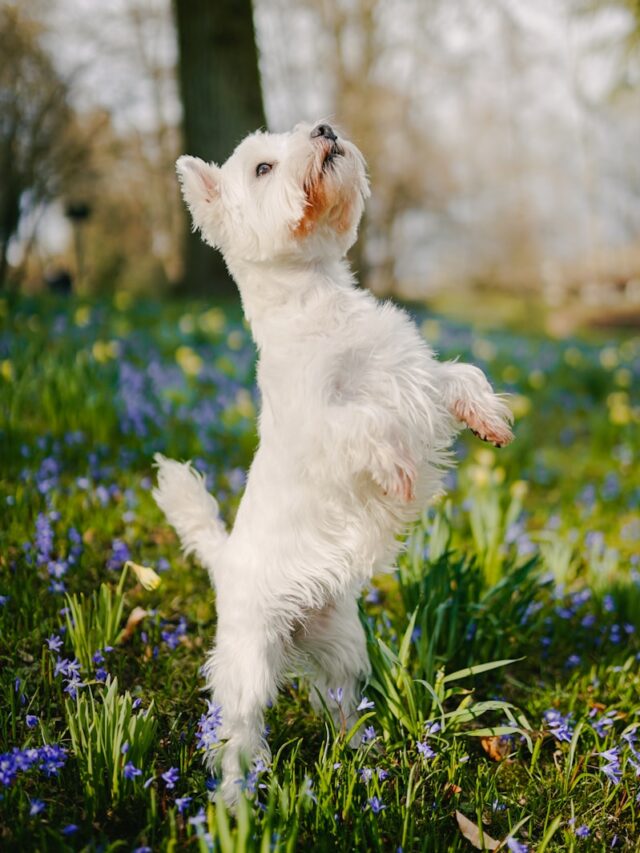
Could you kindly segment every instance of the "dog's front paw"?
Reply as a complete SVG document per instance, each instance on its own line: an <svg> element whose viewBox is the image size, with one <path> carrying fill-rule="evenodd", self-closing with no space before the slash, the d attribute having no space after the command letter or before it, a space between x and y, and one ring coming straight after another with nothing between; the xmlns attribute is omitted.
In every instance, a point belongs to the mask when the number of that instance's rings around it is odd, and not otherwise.
<svg viewBox="0 0 640 853"><path fill-rule="evenodd" d="M499 405L492 410L482 411L462 400L458 400L453 407L453 412L456 418L466 424L469 429L481 440L492 443L497 447L503 447L509 444L513 439L513 434L509 424L510 418L510 413L506 405L498 400Z"/></svg>

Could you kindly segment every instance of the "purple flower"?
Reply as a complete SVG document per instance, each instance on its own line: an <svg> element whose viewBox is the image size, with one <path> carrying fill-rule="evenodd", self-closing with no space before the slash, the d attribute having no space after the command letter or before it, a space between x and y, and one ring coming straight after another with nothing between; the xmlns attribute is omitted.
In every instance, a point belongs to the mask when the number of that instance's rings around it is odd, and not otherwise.
<svg viewBox="0 0 640 853"><path fill-rule="evenodd" d="M35 816L39 814L45 810L46 806L41 800L34 799L30 801L30 810L29 812L30 816Z"/></svg>
<svg viewBox="0 0 640 853"><path fill-rule="evenodd" d="M373 741L377 735L374 726L370 726L366 728L362 734L361 743L367 743Z"/></svg>
<svg viewBox="0 0 640 853"><path fill-rule="evenodd" d="M370 806L373 813L378 814L386 807L382 802L377 796L374 796L367 801Z"/></svg>
<svg viewBox="0 0 640 853"><path fill-rule="evenodd" d="M72 699L76 699L77 695L78 689L86 686L84 682L76 675L68 680L64 690Z"/></svg>
<svg viewBox="0 0 640 853"><path fill-rule="evenodd" d="M416 746L419 752L424 758L428 759L433 758L437 753L430 747L426 741L424 742L417 742Z"/></svg>
<svg viewBox="0 0 640 853"><path fill-rule="evenodd" d="M524 844L520 842L515 838L509 837L506 842L508 849L514 853L528 853L528 845Z"/></svg>
<svg viewBox="0 0 640 853"><path fill-rule="evenodd" d="M575 830L575 836L582 838L586 838L591 833L587 825L582 825Z"/></svg>
<svg viewBox="0 0 640 853"><path fill-rule="evenodd" d="M9 596L5 595L0 595L0 606L4 606L9 600Z"/></svg>
<svg viewBox="0 0 640 853"><path fill-rule="evenodd" d="M175 804L178 810L179 814L183 814L183 813L192 801L192 797L187 796L175 799Z"/></svg>
<svg viewBox="0 0 640 853"><path fill-rule="evenodd" d="M329 698L334 701L339 705L341 705L343 700L344 691L343 687L339 687L334 690L331 687L328 691Z"/></svg>
<svg viewBox="0 0 640 853"><path fill-rule="evenodd" d="M122 540L114 539L112 543L112 554L110 558L107 562L107 568L111 570L120 570L126 561L130 560L131 556L129 548Z"/></svg>
<svg viewBox="0 0 640 853"><path fill-rule="evenodd" d="M201 808L197 814L193 816L188 819L189 824L195 826L200 826L205 824L206 818L204 808Z"/></svg>
<svg viewBox="0 0 640 853"><path fill-rule="evenodd" d="M53 634L46 640L49 650L56 652L59 652L63 645L62 639L58 635Z"/></svg>
<svg viewBox="0 0 640 853"><path fill-rule="evenodd" d="M43 565L47 563L51 560L53 548L53 531L48 517L45 514L41 513L37 516L36 523L35 547L37 552L37 561L39 565Z"/></svg>
<svg viewBox="0 0 640 853"><path fill-rule="evenodd" d="M38 717L34 715L26 715L25 721L28 728L35 728L38 724Z"/></svg>
<svg viewBox="0 0 640 853"><path fill-rule="evenodd" d="M570 719L571 715L569 714L563 717L557 709L548 709L543 715L551 733L558 741L562 741L571 742L572 734Z"/></svg>
<svg viewBox="0 0 640 853"><path fill-rule="evenodd" d="M368 767L361 767L360 772L361 780L366 783L370 781L373 775L373 770Z"/></svg>
<svg viewBox="0 0 640 853"><path fill-rule="evenodd" d="M78 826L74 824L69 824L64 827L61 831L63 835L68 836L74 834L78 831Z"/></svg>
<svg viewBox="0 0 640 853"><path fill-rule="evenodd" d="M132 780L138 776L142 775L142 770L136 768L134 764L129 761L124 767L124 775L126 779ZM173 788L173 785L169 786Z"/></svg>
<svg viewBox="0 0 640 853"><path fill-rule="evenodd" d="M179 778L179 773L178 769L173 767L164 773L160 776L165 782L168 789L173 789L175 785Z"/></svg>
<svg viewBox="0 0 640 853"><path fill-rule="evenodd" d="M218 730L222 721L222 708L207 699L207 712L200 717L196 736L198 749L211 750L219 741Z"/></svg>
<svg viewBox="0 0 640 853"><path fill-rule="evenodd" d="M363 696L356 710L361 711L370 709L374 707L374 703Z"/></svg>
<svg viewBox="0 0 640 853"><path fill-rule="evenodd" d="M605 764L600 769L614 785L618 785L621 779L622 773L619 754L617 746L598 754L605 759Z"/></svg>

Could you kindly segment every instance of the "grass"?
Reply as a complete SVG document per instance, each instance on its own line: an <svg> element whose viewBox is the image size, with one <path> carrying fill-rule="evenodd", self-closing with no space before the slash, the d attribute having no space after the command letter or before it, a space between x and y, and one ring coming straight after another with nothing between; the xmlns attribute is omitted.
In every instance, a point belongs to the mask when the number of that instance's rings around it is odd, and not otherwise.
<svg viewBox="0 0 640 853"><path fill-rule="evenodd" d="M359 725L364 741L355 751L347 745L352 734L311 713L307 685L295 678L268 714L273 760L269 768L248 768L240 808L234 817L208 800L216 779L207 778L201 758L208 714L199 670L215 629L215 604L203 570L180 556L176 541L150 497L153 453L196 460L228 519L233 519L255 442L254 350L238 311L184 303L138 303L119 293L113 301L0 300L3 327L0 348L0 845L5 850L386 850L461 851L472 849L455 816L461 813L477 846L496 838L515 850L637 850L639 809L640 642L640 485L637 474L640 410L631 393L640 375L640 339L553 341L530 334L476 332L464 324L423 316L423 332L444 357L459 356L483 366L498 387L513 393L517 442L497 452L467 435L458 445L459 467L448 476L449 494L412 530L394 576L381 577L364 595L362 611L373 669ZM123 566L129 560L156 569L163 582L149 591Z"/></svg>

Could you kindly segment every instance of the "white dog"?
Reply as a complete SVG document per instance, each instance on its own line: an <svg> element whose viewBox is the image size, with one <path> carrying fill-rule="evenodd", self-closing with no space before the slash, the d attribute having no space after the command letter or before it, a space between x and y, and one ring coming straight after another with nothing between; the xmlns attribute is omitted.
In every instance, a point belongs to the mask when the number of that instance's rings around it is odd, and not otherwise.
<svg viewBox="0 0 640 853"><path fill-rule="evenodd" d="M193 552L207 568L217 593L218 636L205 668L213 700L222 707L222 797L230 804L237 799L243 762L264 754L263 708L275 698L281 679L303 661L313 679L315 705L325 701L337 718L354 718L362 683L370 672L364 636L356 601L363 585L375 573L391 569L399 547L398 537L440 490L444 466L450 464L449 447L464 423L484 439L501 446L511 441L509 410L477 367L451 362L440 364L405 312L355 287L344 255L355 240L368 189L363 158L357 148L322 123L317 126L298 125L290 134L255 133L243 141L222 168L185 155L176 163L185 200L204 241L221 250L240 291L243 307L259 352L258 383L262 398L259 426L260 439L233 529L227 534L216 504L191 466L157 456L158 486L153 495L177 532L185 552Z"/></svg>

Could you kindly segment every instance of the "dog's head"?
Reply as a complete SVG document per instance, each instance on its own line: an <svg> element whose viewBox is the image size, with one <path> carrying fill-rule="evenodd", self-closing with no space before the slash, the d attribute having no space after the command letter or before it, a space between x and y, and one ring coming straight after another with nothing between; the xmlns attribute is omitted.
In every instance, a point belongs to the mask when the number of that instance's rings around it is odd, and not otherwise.
<svg viewBox="0 0 640 853"><path fill-rule="evenodd" d="M244 139L222 167L184 155L177 160L177 169L186 203L191 213L195 230L199 229L205 241L222 252L228 260L263 261L341 257L355 241L365 199L369 193L363 157L353 144L339 137L328 124L309 125L300 124L290 133L276 134L257 132Z"/></svg>

